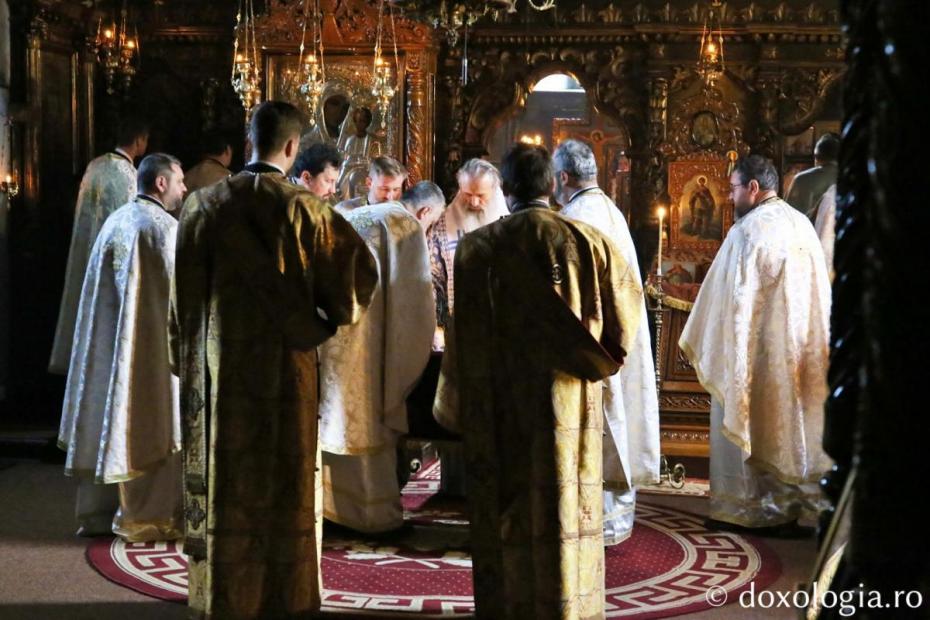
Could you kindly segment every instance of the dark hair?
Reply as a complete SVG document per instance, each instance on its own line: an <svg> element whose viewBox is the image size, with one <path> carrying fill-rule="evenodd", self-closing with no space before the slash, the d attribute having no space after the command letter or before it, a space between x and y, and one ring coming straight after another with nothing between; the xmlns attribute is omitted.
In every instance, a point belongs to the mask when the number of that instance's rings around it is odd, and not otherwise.
<svg viewBox="0 0 930 620"><path fill-rule="evenodd" d="M163 176L170 178L173 173L171 169L173 164L180 167L180 161L172 155L161 153L153 153L144 157L139 166L137 174L137 188L140 193L146 193L156 190L156 181L158 177Z"/></svg>
<svg viewBox="0 0 930 620"><path fill-rule="evenodd" d="M150 134L150 122L135 112L126 112L120 117L116 137L117 146L126 146L132 144L136 139Z"/></svg>
<svg viewBox="0 0 930 620"><path fill-rule="evenodd" d="M829 162L837 162L840 148L840 140L838 136L830 131L822 135L818 140L815 146L814 152L815 158L822 161Z"/></svg>
<svg viewBox="0 0 930 620"><path fill-rule="evenodd" d="M202 153L205 155L223 155L227 147L233 148L233 142L228 133L220 130L211 130L204 133L202 140Z"/></svg>
<svg viewBox="0 0 930 620"><path fill-rule="evenodd" d="M778 185L778 174L772 161L761 155L755 154L740 158L736 163L734 171L739 174L740 181L743 185L747 185L751 180L756 180L761 190L773 190L777 191Z"/></svg>
<svg viewBox="0 0 930 620"><path fill-rule="evenodd" d="M294 165L293 172L294 176L299 176L303 171L307 171L314 177L323 172L327 164L338 170L342 163L342 156L339 150L333 145L322 143L315 143L301 152L298 156Z"/></svg>
<svg viewBox="0 0 930 620"><path fill-rule="evenodd" d="M513 146L503 158L500 168L503 192L521 203L551 194L554 177L550 155L545 147L530 144L518 143Z"/></svg>
<svg viewBox="0 0 930 620"><path fill-rule="evenodd" d="M249 132L251 141L256 153L260 158L269 156L280 152L291 137L299 136L303 123L302 115L294 105L280 101L266 101L257 106L252 115Z"/></svg>
<svg viewBox="0 0 930 620"><path fill-rule="evenodd" d="M424 180L417 183L410 187L403 193L400 201L407 207L415 210L425 206L431 206L436 203L439 206L445 206L445 198L439 186L432 182Z"/></svg>
<svg viewBox="0 0 930 620"><path fill-rule="evenodd" d="M370 108L366 107L357 107L353 113L353 117L356 112L361 111L366 114L367 122L369 126L373 119L373 114Z"/></svg>

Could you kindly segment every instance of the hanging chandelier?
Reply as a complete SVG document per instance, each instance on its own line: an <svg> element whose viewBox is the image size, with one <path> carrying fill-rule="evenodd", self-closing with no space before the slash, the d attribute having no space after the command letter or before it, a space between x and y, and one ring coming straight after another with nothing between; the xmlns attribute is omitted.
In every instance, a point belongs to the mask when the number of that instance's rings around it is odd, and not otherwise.
<svg viewBox="0 0 930 620"><path fill-rule="evenodd" d="M137 30L133 27L133 33L130 37L128 26L128 14L126 0L122 1L118 23L115 17L111 24L104 28L100 17L94 44L94 49L97 60L103 69L108 94L112 95L120 88L124 94L129 92L132 79L136 72L140 54L140 48Z"/></svg>
<svg viewBox="0 0 930 620"><path fill-rule="evenodd" d="M312 13L307 14L311 0L305 0L303 29L299 53L298 69L301 83L298 89L304 98L311 127L316 124L316 117L325 87L326 82L322 35L322 29L320 23L321 12L318 0L312 0ZM305 58L305 41L308 21L312 23L311 32L311 49Z"/></svg>
<svg viewBox="0 0 930 620"><path fill-rule="evenodd" d="M431 1L411 0L389 0L392 4L396 4L402 11L418 17L444 33L450 46L454 48L460 37L459 31L472 25L486 15L490 15L493 21L497 21L503 13L512 14L517 12L519 0L435 0ZM546 11L556 7L556 0L526 0L527 6L536 11Z"/></svg>
<svg viewBox="0 0 930 620"><path fill-rule="evenodd" d="M426 16L427 21L436 29L444 32L450 47L454 47L459 39L459 32L463 27L466 29L474 24L487 10L487 4L480 12L470 11L464 3L454 3L450 9L446 0L442 0L438 8Z"/></svg>
<svg viewBox="0 0 930 620"><path fill-rule="evenodd" d="M260 86L260 70L257 39L255 29L255 16L252 0L240 0L234 33L234 41L231 83L248 114L256 104L260 102L261 97Z"/></svg>
<svg viewBox="0 0 930 620"><path fill-rule="evenodd" d="M402 12L430 24L434 29L444 32L449 48L454 48L462 37L463 41L461 56L461 84L466 85L468 81L468 39L469 29L479 20L487 15L496 22L503 13L512 14L517 12L518 0L388 0L391 6L397 5ZM556 0L526 0L527 7L540 12L556 8Z"/></svg>
<svg viewBox="0 0 930 620"><path fill-rule="evenodd" d="M701 38L699 54L696 71L703 81L706 88L715 86L717 79L725 72L724 45L720 16L722 9L721 0L712 0L705 17Z"/></svg>
<svg viewBox="0 0 930 620"><path fill-rule="evenodd" d="M374 55L371 93L377 101L381 111L381 125L383 130L386 126L387 110L396 92L390 64L383 54L382 42L383 38L383 19L385 0L380 0L379 6L378 21ZM389 13L393 45L395 69L398 65L398 57L396 43L396 36L393 12L393 5L390 6Z"/></svg>

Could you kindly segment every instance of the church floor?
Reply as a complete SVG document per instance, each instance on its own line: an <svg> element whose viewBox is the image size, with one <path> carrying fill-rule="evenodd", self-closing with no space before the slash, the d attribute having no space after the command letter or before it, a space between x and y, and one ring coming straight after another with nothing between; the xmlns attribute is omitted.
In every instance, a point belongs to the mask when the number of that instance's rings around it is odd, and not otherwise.
<svg viewBox="0 0 930 620"><path fill-rule="evenodd" d="M0 460L0 620L43 620L47 619L90 620L169 620L185 618L185 608L177 604L158 601L109 582L90 567L83 557L87 541L73 536L74 482L64 476L61 464L47 464L29 460ZM766 544L778 555L783 567L782 576L768 589L783 592L793 590L799 582L806 580L816 554L814 539L799 541L766 539ZM724 607L678 617L705 620L724 620L748 618L797 618L796 613L789 609L751 611L732 604ZM693 497L648 495L648 501L700 514L706 513L706 499ZM343 619L348 616L340 614L328 617Z"/></svg>

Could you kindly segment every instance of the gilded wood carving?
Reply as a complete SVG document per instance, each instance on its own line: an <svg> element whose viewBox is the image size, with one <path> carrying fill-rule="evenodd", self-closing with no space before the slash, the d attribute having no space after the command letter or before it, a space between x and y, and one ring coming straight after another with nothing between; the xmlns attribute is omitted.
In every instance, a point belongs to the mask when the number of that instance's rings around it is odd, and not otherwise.
<svg viewBox="0 0 930 620"><path fill-rule="evenodd" d="M342 95L352 102L338 135L352 131L352 109L368 107L375 116L369 128L377 150L405 162L411 182L433 178L433 148L434 86L436 63L435 31L427 25L397 14L392 17L389 4L383 18L382 32L384 52L391 62L395 46L398 54L398 86L389 110L379 110L370 94L371 69L378 26L378 5L358 0L321 0L323 43L329 83L323 98ZM257 20L258 36L269 57L266 92L277 93L296 103L301 102L286 70L295 64L302 25L307 16L303 15L304 3L293 0L269 0L267 13ZM341 141L336 137L330 136L336 143Z"/></svg>
<svg viewBox="0 0 930 620"><path fill-rule="evenodd" d="M344 148L348 137L356 131L353 122L354 110L361 108L367 108L372 114L369 131L372 140L368 150L374 156L383 154L402 159L404 144L403 140L405 123L402 96L395 96L388 109L380 109L370 90L372 67L372 57L339 55L332 54L326 60L327 83L321 99L323 104L318 107L314 124L306 128L302 142L325 141ZM300 108L304 108L303 97L294 78L297 61L296 55L268 55L266 63L270 97L291 102ZM326 102L335 98L344 99L348 105L341 114L336 128L326 129L333 119L325 118ZM405 58L398 59L402 76Z"/></svg>

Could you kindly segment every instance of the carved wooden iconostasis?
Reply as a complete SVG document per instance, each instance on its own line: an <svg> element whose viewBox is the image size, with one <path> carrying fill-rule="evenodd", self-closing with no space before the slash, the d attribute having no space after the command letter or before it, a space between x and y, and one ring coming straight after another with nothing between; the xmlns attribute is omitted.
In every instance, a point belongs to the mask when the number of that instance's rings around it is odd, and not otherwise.
<svg viewBox="0 0 930 620"><path fill-rule="evenodd" d="M677 345L690 305L733 219L727 177L728 151L762 153L773 160L783 177L811 164L814 138L796 137L810 131L814 136L836 127L840 116L838 84L844 68L837 2L727 1L720 15L726 49L725 73L708 89L695 71L702 28L710 3L645 0L633 5L616 1L561 2L555 11L537 12L521 7L519 12L477 22L468 38L468 82L461 82L463 44L442 46L437 103L437 177L454 186L453 174L461 162L484 151L497 130L524 107L535 83L549 74L564 73L576 78L589 98L593 116L555 127L542 141L554 147L576 121L589 128L575 136L594 143L597 122L615 128L626 137L623 148L625 185L616 202L628 219L643 272L654 272L658 234L657 206L672 207L663 263L665 282L678 296L666 292L662 339L655 350L661 370L660 400L663 454L701 456L708 455L709 399ZM690 203L704 176L708 191L695 200L693 216ZM609 169L614 165L601 155L598 164Z"/></svg>
<svg viewBox="0 0 930 620"><path fill-rule="evenodd" d="M557 0L555 9L539 13L520 0L515 13L486 14L470 25L467 38L467 83L462 83L464 28L453 45L445 30L432 27L440 2L396 2L394 6L397 58L403 76L391 106L395 121L374 141L408 165L411 181L434 178L445 190L454 188L454 173L465 159L482 154L498 124L521 111L534 84L553 72L572 75L586 92L590 113L559 116L568 120L545 131L552 135L583 135L597 145L605 184L627 217L644 272L654 262L657 242L656 205L670 203L670 161L721 161L734 142L773 158L784 176L811 162L811 145L823 131L835 130L840 116L838 86L844 66L837 0L734 0L723 5L721 19L726 49L726 73L719 83L719 101L704 101L694 70L708 2L700 0ZM92 45L100 19L113 20L121 4L113 0L24 0L11 3L11 96L13 152L22 191L10 203L11 359L17 359L18 400L57 419L62 385L49 381L45 369L57 312L78 177L91 158L110 148L121 108L128 106L148 116L154 124L149 147L179 156L186 167L198 161L202 132L217 127L243 137L245 112L230 83L237 1L141 0L129 3L129 19L138 29L142 56L134 74L110 94ZM367 71L373 55L379 2L372 0L321 0L325 59L334 72ZM255 0L264 97L287 91L283 76L300 51L303 0ZM672 403L663 391L663 441L686 441L666 433L686 426L683 415L703 415L694 397ZM694 283L712 253L684 248L695 260L667 264L668 282ZM384 56L394 63L392 28L384 28ZM698 236L716 234L717 210L710 231L702 223ZM677 348L660 345L660 356L677 356ZM238 148L232 168L242 166L242 148ZM37 285L30 274L49 274ZM703 446L705 434L688 438ZM353 123L348 110L342 122Z"/></svg>
<svg viewBox="0 0 930 620"><path fill-rule="evenodd" d="M598 166L598 183L615 202L625 208L624 215L629 216L630 162L627 154L630 144L628 132L598 111L592 98L573 76L562 73L552 73L530 85L525 100L501 112L489 128L486 141L489 160L497 165L516 140L534 141L552 151L564 140L573 139L583 141L591 147Z"/></svg>
<svg viewBox="0 0 930 620"><path fill-rule="evenodd" d="M740 79L726 73L709 83L690 71L680 71L669 86L668 107L671 111L665 141L658 146L666 163L667 190L656 202L667 206L668 216L663 233L666 244L662 256L662 330L656 353L659 372L659 397L662 449L666 455L708 456L710 396L699 383L695 371L677 344L702 282L735 217L729 194L728 162L751 151L743 138L746 120L743 111L749 109L750 93ZM646 289L653 307L659 295L655 275L659 266L657 257L651 261Z"/></svg>
<svg viewBox="0 0 930 620"><path fill-rule="evenodd" d="M308 126L305 133L327 131L324 116L327 101L333 98L346 99L348 106L339 120L339 135L326 135L325 140L343 148L354 127L353 112L362 107L373 113L369 131L372 144L368 153L389 155L403 162L408 170L410 183L433 178L433 137L434 95L437 49L435 32L426 24L392 14L389 5L382 16L382 52L392 71L396 86L394 96L386 108L381 107L371 92L374 53L379 23L379 12L376 4L362 1L323 0L319 3L322 16L322 34L327 82L313 126ZM302 24L304 2L297 0L270 0L267 13L257 19L257 35L262 47L265 71L264 96L284 99L302 108L307 107L294 79L302 32L296 24Z"/></svg>

